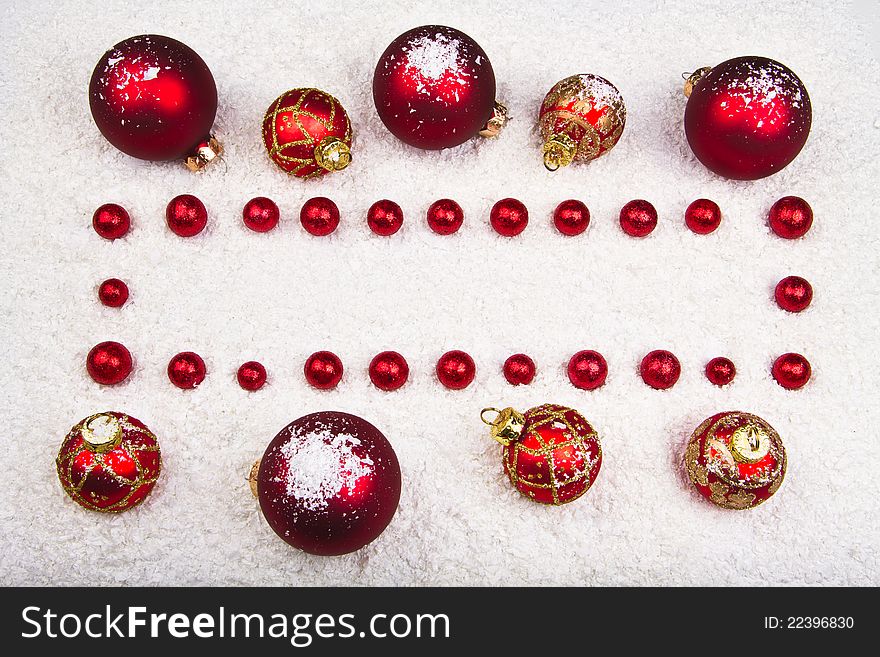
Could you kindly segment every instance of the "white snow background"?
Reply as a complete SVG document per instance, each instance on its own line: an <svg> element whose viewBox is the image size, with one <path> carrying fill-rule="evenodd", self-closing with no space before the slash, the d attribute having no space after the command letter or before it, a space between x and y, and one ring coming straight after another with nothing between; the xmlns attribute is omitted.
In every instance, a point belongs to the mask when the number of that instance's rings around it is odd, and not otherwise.
<svg viewBox="0 0 880 657"><path fill-rule="evenodd" d="M0 419L0 584L426 585L431 584L878 584L878 351L878 195L878 64L863 9L820 2L461 2L126 2L5 2L0 10L0 157L2 261L0 330L4 402ZM313 557L288 547L264 523L246 482L248 469L277 431L302 414L325 409L352 411L380 427L396 449L404 477L400 510L383 536L356 554L335 558ZM195 176L179 164L143 163L119 153L102 138L88 113L87 84L98 57L117 41L146 32L182 39L206 60L217 82L220 100L215 132L226 148L224 161ZM694 160L683 134L682 72L747 53L777 58L801 76L813 101L813 130L801 155L778 175L752 183L720 180ZM384 128L373 107L370 82L377 58L394 37L413 26L448 24L469 33L486 50L514 120L499 140L475 140L443 153L405 147ZM578 408L599 430L606 458L594 488L580 500L558 509L534 504L511 489L479 413L484 406L532 407L547 401ZM86 512L64 496L53 467L58 445L74 422L101 410L123 410L144 421L160 439L165 470L147 503L121 516ZM684 444L700 420L723 409L756 412L780 431L790 455L787 479L772 501L747 513L719 510L695 494L680 467ZM354 162L348 170L308 184L287 177L268 161L259 135L263 112L279 93L299 85L320 87L342 100L355 128ZM536 116L543 95L559 79L581 71L603 75L620 88L628 108L626 129L616 149L598 161L549 174L541 165ZM106 338L120 340L134 353L136 370L123 386L100 388L84 372L87 350ZM807 198L816 213L812 232L797 242L774 237L765 220L771 203L789 193ZM172 235L164 223L164 205L181 192L198 194L211 214L207 231L191 240ZM564 373L568 357L581 348L599 349L610 363L607 385L591 393L572 388ZM670 392L650 390L636 374L640 357L653 348L669 348L681 358L683 376ZM332 392L312 391L302 378L303 359L319 348L339 353L347 369L342 384ZM317 194L333 197L343 214L339 230L328 238L312 238L298 224L300 204ZM411 382L395 393L372 387L365 371L373 354L398 349L411 363ZM432 373L440 353L464 348L477 360L477 380L465 391L445 391ZM771 361L786 350L804 353L814 366L813 380L801 391L786 392L769 377ZM617 210L634 197L648 199L659 209L659 227L643 241L626 237L617 225ZM531 224L517 239L501 239L488 226L489 207L509 195L528 205ZM801 315L785 314L772 302L773 285L787 274L804 275L816 289L813 305ZM179 391L166 378L167 359L182 349L200 352L210 372L198 390ZM93 209L113 200L130 210L134 229L120 241L105 242L90 228ZM257 194L272 197L283 211L280 227L264 236L249 232L240 221L243 203ZM558 201L582 198L593 214L586 234L567 239L554 231L549 216ZM423 219L429 203L444 196L460 201L466 225L453 237L434 236ZM390 238L373 236L364 222L367 207L382 197L398 201L406 215L403 231ZM697 236L683 225L684 208L699 196L716 200L725 215L719 231ZM513 388L500 375L504 358L520 350L532 355L540 370L532 386ZM128 281L133 296L123 309L102 308L95 287L111 275ZM234 380L239 363L261 360L271 372L266 389L246 394ZM724 390L709 385L702 368L716 354L733 358L739 376Z"/></svg>

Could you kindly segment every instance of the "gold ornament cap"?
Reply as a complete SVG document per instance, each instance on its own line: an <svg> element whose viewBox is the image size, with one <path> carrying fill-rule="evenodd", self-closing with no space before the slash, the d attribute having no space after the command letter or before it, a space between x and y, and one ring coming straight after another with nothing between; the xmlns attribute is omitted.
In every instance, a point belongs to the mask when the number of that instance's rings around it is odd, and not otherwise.
<svg viewBox="0 0 880 657"><path fill-rule="evenodd" d="M507 107L498 101L495 101L492 115L485 125L478 133L481 137L492 138L497 137L503 130L511 119Z"/></svg>
<svg viewBox="0 0 880 657"><path fill-rule="evenodd" d="M577 150L577 146L572 138L565 134L553 134L544 144L542 148L544 166L549 171L555 171L562 167L570 165L574 160Z"/></svg>
<svg viewBox="0 0 880 657"><path fill-rule="evenodd" d="M85 445L91 452L100 453L106 453L112 451L122 441L123 435L122 427L118 419L112 415L105 413L98 413L87 418L83 423L81 431L82 439Z"/></svg>
<svg viewBox="0 0 880 657"><path fill-rule="evenodd" d="M500 410L496 408L490 407L482 410L480 416L482 421L486 424L490 426L490 434L493 439L505 446L520 439L523 430L525 425L525 420L523 414L516 410L509 407ZM487 419L485 413L496 412L495 418L491 420Z"/></svg>
<svg viewBox="0 0 880 657"><path fill-rule="evenodd" d="M769 453L771 446L771 438L761 427L753 425L748 425L737 428L730 437L730 448L733 458L740 463L755 463L760 461Z"/></svg>
<svg viewBox="0 0 880 657"><path fill-rule="evenodd" d="M334 136L328 136L323 138L315 148L314 156L317 164L322 168L330 172L339 171L345 169L351 162L352 158L349 146L340 139Z"/></svg>
<svg viewBox="0 0 880 657"><path fill-rule="evenodd" d="M222 146L212 134L207 139L201 142L196 148L194 154L186 158L185 163L186 167L191 171L196 172L201 170L221 155L223 151Z"/></svg>
<svg viewBox="0 0 880 657"><path fill-rule="evenodd" d="M259 498L258 483L258 476L261 460L259 459L254 462L251 468L247 479L254 498Z"/></svg>
<svg viewBox="0 0 880 657"><path fill-rule="evenodd" d="M682 74L685 80L683 91L686 97L690 96L694 87L713 67L702 67L691 73Z"/></svg>

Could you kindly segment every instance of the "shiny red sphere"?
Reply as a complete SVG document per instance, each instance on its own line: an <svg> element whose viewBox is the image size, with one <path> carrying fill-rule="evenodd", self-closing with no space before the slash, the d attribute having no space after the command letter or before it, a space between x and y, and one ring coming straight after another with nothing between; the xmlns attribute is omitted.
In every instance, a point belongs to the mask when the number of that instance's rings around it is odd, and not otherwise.
<svg viewBox="0 0 880 657"><path fill-rule="evenodd" d="M688 228L694 233L703 235L711 233L719 227L721 220L721 212L719 207L715 202L708 199L699 199L692 202L685 211L685 222Z"/></svg>
<svg viewBox="0 0 880 657"><path fill-rule="evenodd" d="M369 366L369 376L373 384L378 388L385 391L397 390L406 383L409 373L408 363L402 355L394 351L385 351L376 355L372 360Z"/></svg>
<svg viewBox="0 0 880 657"><path fill-rule="evenodd" d="M796 353L787 353L778 357L773 364L772 369L772 376L780 386L788 390L794 390L802 388L810 380L812 371L809 361L803 356Z"/></svg>
<svg viewBox="0 0 880 657"><path fill-rule="evenodd" d="M193 352L181 352L176 355L170 360L167 370L168 377L172 384L181 389L193 389L204 381L206 374L206 367L202 358L197 354Z"/></svg>
<svg viewBox="0 0 880 657"><path fill-rule="evenodd" d="M244 224L251 230L255 232L262 233L268 232L277 226L280 218L280 212L276 203L270 199L265 197L255 197L247 202L243 209L242 216Z"/></svg>
<svg viewBox="0 0 880 657"><path fill-rule="evenodd" d="M386 199L375 202L369 209L367 216L367 222L372 232L381 236L389 236L395 234L402 227L403 221L403 212L400 206L394 202Z"/></svg>
<svg viewBox="0 0 880 657"><path fill-rule="evenodd" d="M527 385L531 383L536 373L536 366L533 360L526 354L519 353L510 356L506 360L503 366L503 374L508 383L512 385Z"/></svg>
<svg viewBox="0 0 880 657"><path fill-rule="evenodd" d="M775 202L769 211L769 224L774 233L780 237L787 239L796 239L802 237L810 230L813 220L813 212L810 206L804 199L794 196L786 196Z"/></svg>
<svg viewBox="0 0 880 657"><path fill-rule="evenodd" d="M811 284L804 278L797 276L788 276L779 281L775 289L775 299L779 307L786 311L796 313L805 310L811 303L813 296L813 290Z"/></svg>
<svg viewBox="0 0 880 657"><path fill-rule="evenodd" d="M608 368L606 360L599 352L591 350L582 350L571 357L567 366L567 371L570 382L577 388L585 390L594 390L604 385L608 372Z"/></svg>
<svg viewBox="0 0 880 657"><path fill-rule="evenodd" d="M800 152L809 135L812 115L809 96L801 80L789 69L778 62L764 57L749 56L728 60L714 67L695 84L686 105L684 125L688 142L695 155L708 169L723 177L740 180L754 180L774 174L789 164Z"/></svg>
<svg viewBox="0 0 880 657"><path fill-rule="evenodd" d="M237 371L237 380L241 388L248 391L256 391L263 387L267 380L267 373L266 369L260 362L254 361L249 361L242 364Z"/></svg>
<svg viewBox="0 0 880 657"><path fill-rule="evenodd" d="M339 210L334 201L325 197L314 197L306 201L303 205L300 212L300 220L303 227L310 234L316 236L325 236L335 231L339 224L340 218Z"/></svg>
<svg viewBox="0 0 880 657"><path fill-rule="evenodd" d="M318 389L324 390L328 390L336 387L342 378L343 374L343 365L341 360L334 353L327 351L319 351L312 354L306 361L304 368L305 378L310 385Z"/></svg>
<svg viewBox="0 0 880 657"><path fill-rule="evenodd" d="M123 40L104 54L95 67L89 87L89 100L92 116L99 130L112 145L127 154L141 159L159 161L185 158L192 154L197 146L209 137L217 110L217 90L212 74L198 54L181 42L160 35L140 35Z"/></svg>
<svg viewBox="0 0 880 657"><path fill-rule="evenodd" d="M398 460L390 443L378 429L362 418L341 412L325 411L302 417L282 429L268 445L260 461L256 477L257 494L261 510L268 524L281 539L296 548L312 554L330 556L353 552L373 541L385 530L397 511L401 489L401 474Z"/></svg>
<svg viewBox="0 0 880 657"><path fill-rule="evenodd" d="M657 225L658 219L657 211L651 203L647 201L638 199L626 203L621 209L619 215L619 222L624 232L633 237L644 237L651 233Z"/></svg>
<svg viewBox="0 0 880 657"><path fill-rule="evenodd" d="M553 218L555 226L560 233L567 236L573 236L578 235L584 232L588 226L590 221L590 212L586 205L581 201L570 199L562 202L555 208Z"/></svg>
<svg viewBox="0 0 880 657"><path fill-rule="evenodd" d="M505 237L512 237L518 235L524 231L528 223L528 211L525 205L517 199L511 198L505 198L495 203L490 212L490 221L492 226L497 233Z"/></svg>
<svg viewBox="0 0 880 657"><path fill-rule="evenodd" d="M456 201L449 199L441 199L431 204L427 212L427 222L432 231L441 235L448 235L457 232L462 225L464 217L462 208Z"/></svg>
<svg viewBox="0 0 880 657"><path fill-rule="evenodd" d="M725 357L717 357L710 360L707 364L705 370L705 374L708 380L714 385L719 386L723 386L732 382L736 375L736 369L734 363L729 359Z"/></svg>
<svg viewBox="0 0 880 657"><path fill-rule="evenodd" d="M93 227L97 234L102 237L109 240L114 240L123 237L129 231L131 223L130 217L127 211L120 205L113 203L107 203L97 208L93 215L92 221Z"/></svg>
<svg viewBox="0 0 880 657"><path fill-rule="evenodd" d="M470 355L460 350L452 350L442 355L438 361L436 371L438 379L442 385L449 389L458 390L466 388L475 378L476 368L474 361Z"/></svg>
<svg viewBox="0 0 880 657"><path fill-rule="evenodd" d="M493 114L496 88L494 72L486 54L478 44L467 35L453 28L437 25L428 25L409 30L396 38L381 55L376 67L373 80L373 97L379 117L392 134L409 145L425 149L439 149L457 146L477 135Z"/></svg>
<svg viewBox="0 0 880 657"><path fill-rule="evenodd" d="M643 380L646 384L655 389L663 390L671 388L678 381L681 371L681 366L676 356L667 350L654 350L646 355L643 359L640 366L640 373Z"/></svg>
<svg viewBox="0 0 880 657"><path fill-rule="evenodd" d="M113 278L105 280L99 287L98 292L99 299L104 306L113 307L120 307L125 304L129 296L129 290L125 282L119 279Z"/></svg>
<svg viewBox="0 0 880 657"><path fill-rule="evenodd" d="M173 198L166 207L166 222L171 231L182 237L191 237L201 232L207 224L207 211L201 200L191 194L184 194Z"/></svg>
<svg viewBox="0 0 880 657"><path fill-rule="evenodd" d="M125 380L131 372L133 366L131 354L125 346L115 341L105 341L94 346L87 355L86 365L88 373L95 382L104 385L115 385Z"/></svg>

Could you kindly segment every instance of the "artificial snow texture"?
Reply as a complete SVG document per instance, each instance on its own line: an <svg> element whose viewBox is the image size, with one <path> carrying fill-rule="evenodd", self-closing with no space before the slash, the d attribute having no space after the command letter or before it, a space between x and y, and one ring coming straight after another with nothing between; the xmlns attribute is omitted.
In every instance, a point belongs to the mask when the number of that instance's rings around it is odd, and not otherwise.
<svg viewBox="0 0 880 657"><path fill-rule="evenodd" d="M0 481L0 584L328 585L533 584L878 584L878 350L878 176L880 75L865 20L877 9L790 1L737 3L676 0L661 3L535 2L155 2L146 7L128 2L3 2L0 11L0 181L3 190L0 337L5 393ZM306 413L335 409L361 415L388 436L402 464L403 488L399 511L382 537L355 554L330 558L302 554L277 538L262 518L247 483L248 470L280 428ZM90 118L86 88L95 63L115 42L140 33L161 33L186 42L208 62L220 91L215 133L225 146L224 160L197 176L180 164L148 164L123 155L104 140ZM427 22L448 24L469 34L486 50L513 120L500 138L433 153L405 146L385 129L372 106L371 81L376 60L395 36ZM766 55L787 64L804 82L813 104L813 130L800 157L772 178L747 183L721 180L695 161L683 133L682 73L746 54ZM605 458L596 485L582 498L559 509L534 504L514 491L502 471L499 449L478 417L484 406L528 408L548 401L578 408L600 433ZM139 508L119 516L87 512L65 497L53 468L56 451L69 428L92 412L122 410L144 421L160 440L164 468L154 492ZM773 499L751 512L720 510L696 495L681 466L686 439L702 419L724 409L756 412L780 432L790 456L786 480ZM317 86L341 99L355 127L354 161L347 170L307 183L287 177L268 160L259 133L264 110L286 88ZM602 75L619 88L627 104L627 125L619 144L604 158L550 174L542 166L536 117L543 97L556 81L578 72ZM105 339L121 340L135 355L135 371L124 385L104 388L90 381L83 365L89 348ZM771 234L765 219L772 202L789 193L806 197L816 213L813 228L802 240L786 241ZM164 224L164 205L180 193L195 193L209 208L209 228L191 240L174 236ZM597 348L610 363L607 384L593 393L572 388L564 371L571 353ZM682 362L681 380L665 393L648 388L637 375L640 358L654 348L670 348ZM451 348L467 349L478 365L476 381L462 392L441 389L432 371L439 355ZM386 394L371 386L366 369L373 355L388 348L404 353L412 371L406 387ZM329 237L310 237L297 221L302 201L323 194L340 205L341 227ZM307 355L322 348L339 354L346 374L336 391L310 390L301 371ZM532 220L522 236L501 239L487 224L491 204L510 195L526 203ZM803 352L813 364L813 380L801 391L782 390L768 374L774 357L787 351ZM646 239L628 238L617 225L618 208L635 197L651 200L660 214L659 227ZM773 302L774 285L789 273L805 276L817 292L813 305L799 316L782 312ZM180 391L165 376L168 359L184 349L203 355L209 375L197 390ZM124 239L107 243L90 228L94 208L113 200L130 210L134 228ZM465 226L454 236L435 236L424 223L427 206L442 196L456 199L465 210ZM549 214L567 197L585 200L593 217L586 233L569 239L554 231ZM266 235L249 232L240 219L245 201L260 194L276 200L283 215L279 227ZM402 230L390 238L369 233L365 210L381 197L398 201L407 216ZM684 209L699 196L716 200L725 216L717 232L699 237L684 227ZM522 350L539 364L533 385L514 388L500 374L505 357ZM109 275L127 281L132 299L120 310L100 306L95 289ZM723 390L708 384L702 367L717 354L733 358L738 378ZM236 368L252 358L268 366L269 384L253 394L237 387Z"/></svg>

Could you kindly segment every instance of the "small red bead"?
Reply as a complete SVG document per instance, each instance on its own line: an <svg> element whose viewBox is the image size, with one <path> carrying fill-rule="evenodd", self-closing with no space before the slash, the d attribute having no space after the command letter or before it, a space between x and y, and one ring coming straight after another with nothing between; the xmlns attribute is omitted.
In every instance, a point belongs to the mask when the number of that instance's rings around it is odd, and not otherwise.
<svg viewBox="0 0 880 657"><path fill-rule="evenodd" d="M506 237L512 237L518 235L524 231L528 223L528 211L525 205L517 199L511 198L505 198L495 203L490 212L490 222L495 231L499 234Z"/></svg>
<svg viewBox="0 0 880 657"><path fill-rule="evenodd" d="M109 203L100 206L93 214L93 227L97 234L102 237L109 240L114 240L122 237L129 231L131 222L129 214L122 206L113 203Z"/></svg>
<svg viewBox="0 0 880 657"><path fill-rule="evenodd" d="M438 361L436 369L437 376L442 385L450 389L457 390L466 388L474 379L476 371L475 363L469 354L460 350L452 350L442 355Z"/></svg>
<svg viewBox="0 0 880 657"><path fill-rule="evenodd" d="M705 370L705 374L708 380L714 385L719 386L723 386L732 382L736 374L736 369L734 363L729 359L725 357L717 357L710 360L707 364Z"/></svg>
<svg viewBox="0 0 880 657"><path fill-rule="evenodd" d="M774 203L769 212L769 220L770 226L774 233L780 237L787 239L793 239L800 238L808 232L813 222L813 213L811 207L804 199L794 196L787 196L780 199Z"/></svg>
<svg viewBox="0 0 880 657"><path fill-rule="evenodd" d="M244 224L251 230L255 232L262 233L268 232L277 226L280 218L280 212L276 203L270 199L265 197L255 197L247 202L243 209L242 215Z"/></svg>
<svg viewBox="0 0 880 657"><path fill-rule="evenodd" d="M192 389L202 383L206 375L206 367L202 358L197 354L193 352L181 352L174 356L170 361L167 369L167 373L170 381L177 387L183 389Z"/></svg>
<svg viewBox="0 0 880 657"><path fill-rule="evenodd" d="M312 386L318 389L325 390L331 389L336 387L342 378L343 374L343 365L338 356L331 352L327 351L319 351L312 354L307 360L304 367L304 372L307 382Z"/></svg>
<svg viewBox="0 0 880 657"><path fill-rule="evenodd" d="M369 208L367 218L368 224L373 233L382 236L389 236L395 234L401 227L403 223L403 213L401 207L395 202L385 199L376 202Z"/></svg>
<svg viewBox="0 0 880 657"><path fill-rule="evenodd" d="M658 220L657 212L653 205L647 201L638 199L639 200L633 200L624 205L620 211L619 220L622 229L629 235L633 237L644 237L651 233L656 227Z"/></svg>
<svg viewBox="0 0 880 657"><path fill-rule="evenodd" d="M570 382L577 388L587 390L593 390L603 386L607 378L608 368L606 360L599 352L591 350L583 350L573 355L569 361L567 371Z"/></svg>
<svg viewBox="0 0 880 657"><path fill-rule="evenodd" d="M665 350L654 350L646 355L643 359L640 366L640 372L644 382L652 388L663 390L671 388L678 381L681 371L680 363L674 354Z"/></svg>
<svg viewBox="0 0 880 657"><path fill-rule="evenodd" d="M340 219L339 209L333 200L325 197L315 197L306 201L303 205L300 212L300 220L303 227L307 232L315 236L326 236L337 229Z"/></svg>
<svg viewBox="0 0 880 657"><path fill-rule="evenodd" d="M99 287L98 292L99 299L103 305L110 307L120 307L125 304L129 296L129 290L126 284L120 279L113 278L105 280Z"/></svg>
<svg viewBox="0 0 880 657"><path fill-rule="evenodd" d="M241 388L248 391L256 391L263 387L267 379L267 372L265 367L260 363L256 361L249 361L242 364L237 371L237 379Z"/></svg>
<svg viewBox="0 0 880 657"><path fill-rule="evenodd" d="M462 208L456 201L449 199L441 199L431 204L427 211L427 222L432 231L441 235L448 235L457 232L462 225L464 217Z"/></svg>
<svg viewBox="0 0 880 657"><path fill-rule="evenodd" d="M201 200L191 194L184 194L173 198L168 204L166 210L166 222L172 232L182 237L191 237L201 232L207 224L207 211Z"/></svg>
<svg viewBox="0 0 880 657"><path fill-rule="evenodd" d="M572 199L561 202L555 209L553 216L555 226L559 232L567 236L574 236L584 232L588 226L590 221L590 211L583 202Z"/></svg>
<svg viewBox="0 0 880 657"><path fill-rule="evenodd" d="M373 384L378 388L385 391L397 390L406 383L409 373L409 369L406 359L396 351L385 351L376 355L372 360L369 366L369 376Z"/></svg>
<svg viewBox="0 0 880 657"><path fill-rule="evenodd" d="M113 341L107 341L98 344L91 349L87 357L86 365L88 373L95 382L104 385L115 385L126 379L132 371L132 358L130 353L124 345Z"/></svg>
<svg viewBox="0 0 880 657"><path fill-rule="evenodd" d="M811 303L813 296L813 290L811 284L803 278L798 276L788 276L779 281L775 289L775 299L779 307L786 311L795 313L800 312L807 308Z"/></svg>
<svg viewBox="0 0 880 657"><path fill-rule="evenodd" d="M811 379L811 368L810 364L804 356L796 353L787 353L778 357L773 364L772 369L772 373L773 377L779 385L788 390L794 390L802 388Z"/></svg>
<svg viewBox="0 0 880 657"><path fill-rule="evenodd" d="M503 373L506 380L512 385L527 385L531 383L534 378L536 371L536 367L534 362L528 355L519 353L508 357L503 366Z"/></svg>
<svg viewBox="0 0 880 657"><path fill-rule="evenodd" d="M719 227L721 220L721 212L719 207L715 202L708 199L699 199L692 202L685 211L685 222L688 228L694 233L703 235L711 233Z"/></svg>

